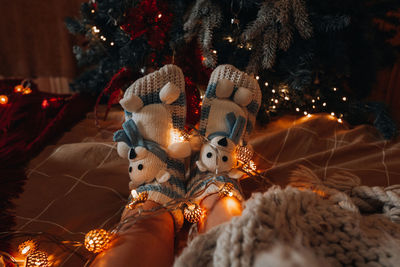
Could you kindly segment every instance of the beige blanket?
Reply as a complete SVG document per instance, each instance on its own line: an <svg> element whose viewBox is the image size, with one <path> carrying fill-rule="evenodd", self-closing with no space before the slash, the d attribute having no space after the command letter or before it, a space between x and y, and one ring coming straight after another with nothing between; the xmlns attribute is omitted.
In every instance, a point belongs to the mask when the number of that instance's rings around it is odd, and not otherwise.
<svg viewBox="0 0 400 267"><path fill-rule="evenodd" d="M112 137L113 132L120 127L123 119L123 111L113 110L106 121L101 123L101 130L94 126L93 114L78 124L55 144L49 146L29 164L27 171L28 178L22 195L16 202L16 231L37 232L47 232L64 240L83 241L84 233L95 228L109 228L118 221L128 195L128 166L127 161L119 158ZM315 172L322 180L334 177L335 173L346 171L359 176L363 184L386 186L400 183L400 141L384 141L372 126L349 127L344 123L339 123L327 114L305 118L283 117L262 129L258 129L251 140L253 146L256 152L255 161L260 172L274 183L283 186L287 184L290 173L300 165L306 166ZM85 260L78 255L90 255L83 247L75 247L71 250L58 246L48 238L41 236L40 249L49 253L56 266L83 266ZM249 178L242 181L247 197L254 191L266 190L262 178ZM13 240L15 247L27 237Z"/></svg>

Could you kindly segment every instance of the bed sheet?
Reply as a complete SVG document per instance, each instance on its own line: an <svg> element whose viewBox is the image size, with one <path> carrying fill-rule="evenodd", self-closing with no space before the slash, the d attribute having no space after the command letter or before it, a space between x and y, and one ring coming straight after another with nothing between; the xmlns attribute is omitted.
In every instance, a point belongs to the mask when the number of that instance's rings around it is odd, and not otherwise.
<svg viewBox="0 0 400 267"><path fill-rule="evenodd" d="M128 186L128 162L118 157L115 145L112 141L113 132L121 127L123 120L123 111L112 109L107 120L101 122L101 129L94 127L94 113L88 114L87 118L79 123L54 144L46 147L41 154L31 161L26 171L28 176L22 196L16 202L16 223L15 231L38 232L46 232L65 240L83 241L84 234L93 228L108 228L117 223L129 193ZM254 159L261 174L275 184L283 186L287 185L292 172L302 164L314 171L322 181L344 171L358 176L363 184L385 186L400 184L400 140L384 141L373 127L365 125L352 128L344 123L340 123L330 115L318 114L309 118L305 117L298 118L290 116L283 117L263 127L257 128L250 141L255 151ZM83 266L85 256L90 255L80 246L68 251L43 238L39 248L50 254L55 266ZM265 190L263 177L243 179L242 183L246 197L255 191ZM12 241L14 247L27 238L20 238Z"/></svg>

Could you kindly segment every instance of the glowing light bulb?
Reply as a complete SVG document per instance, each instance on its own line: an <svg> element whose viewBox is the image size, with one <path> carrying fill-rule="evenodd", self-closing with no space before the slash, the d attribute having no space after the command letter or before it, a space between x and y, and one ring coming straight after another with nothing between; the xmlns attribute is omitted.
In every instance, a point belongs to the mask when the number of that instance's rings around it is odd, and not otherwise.
<svg viewBox="0 0 400 267"><path fill-rule="evenodd" d="M296 111L299 112L301 110L298 108L296 108Z"/></svg>
<svg viewBox="0 0 400 267"><path fill-rule="evenodd" d="M331 112L331 116L335 116L335 113L333 112Z"/></svg>
<svg viewBox="0 0 400 267"><path fill-rule="evenodd" d="M274 109L276 109L276 106L274 105L271 107Z"/></svg>
<svg viewBox="0 0 400 267"><path fill-rule="evenodd" d="M348 99L345 97L343 97L342 100L345 101Z"/></svg>
<svg viewBox="0 0 400 267"><path fill-rule="evenodd" d="M211 51L215 54L217 54L217 51L215 50Z"/></svg>
<svg viewBox="0 0 400 267"><path fill-rule="evenodd" d="M110 45L113 46L114 46L114 42L111 42Z"/></svg>
<svg viewBox="0 0 400 267"><path fill-rule="evenodd" d="M260 77L258 76L256 76L256 80L259 80Z"/></svg>
<svg viewBox="0 0 400 267"><path fill-rule="evenodd" d="M95 13L95 10L93 9L92 8L91 13Z"/></svg>
<svg viewBox="0 0 400 267"><path fill-rule="evenodd" d="M162 16L162 14L160 12L157 17L160 19Z"/></svg>
<svg viewBox="0 0 400 267"><path fill-rule="evenodd" d="M309 113L306 111L304 111L303 114L306 115Z"/></svg>
<svg viewBox="0 0 400 267"><path fill-rule="evenodd" d="M3 105L7 104L8 102L8 97L5 95L0 95L0 104Z"/></svg>
<svg viewBox="0 0 400 267"><path fill-rule="evenodd" d="M324 107L327 105L325 101L323 104Z"/></svg>
<svg viewBox="0 0 400 267"><path fill-rule="evenodd" d="M288 101L289 99L290 101L290 98L286 96L283 98Z"/></svg>
<svg viewBox="0 0 400 267"><path fill-rule="evenodd" d="M337 91L337 88L335 87L334 86L333 91Z"/></svg>
<svg viewBox="0 0 400 267"><path fill-rule="evenodd" d="M271 92L274 93L277 91L274 89L272 89Z"/></svg>
<svg viewBox="0 0 400 267"><path fill-rule="evenodd" d="M278 99L274 99L276 100L273 102L278 103L279 102Z"/></svg>
<svg viewBox="0 0 400 267"><path fill-rule="evenodd" d="M265 82L265 86L268 86L270 84L267 82Z"/></svg>
<svg viewBox="0 0 400 267"><path fill-rule="evenodd" d="M342 123L343 122L341 118L340 117L337 121L340 123Z"/></svg>
<svg viewBox="0 0 400 267"><path fill-rule="evenodd" d="M312 103L315 103L315 99L312 99Z"/></svg>

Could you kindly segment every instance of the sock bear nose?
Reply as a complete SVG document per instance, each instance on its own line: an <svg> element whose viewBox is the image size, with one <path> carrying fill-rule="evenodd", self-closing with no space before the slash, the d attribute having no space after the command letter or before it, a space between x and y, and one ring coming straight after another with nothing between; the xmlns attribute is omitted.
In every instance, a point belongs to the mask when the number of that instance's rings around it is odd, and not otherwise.
<svg viewBox="0 0 400 267"><path fill-rule="evenodd" d="M224 137L224 138L218 141L218 144L225 147L228 145L226 137Z"/></svg>
<svg viewBox="0 0 400 267"><path fill-rule="evenodd" d="M131 148L129 154L129 159L133 159L137 157L137 155L134 148Z"/></svg>

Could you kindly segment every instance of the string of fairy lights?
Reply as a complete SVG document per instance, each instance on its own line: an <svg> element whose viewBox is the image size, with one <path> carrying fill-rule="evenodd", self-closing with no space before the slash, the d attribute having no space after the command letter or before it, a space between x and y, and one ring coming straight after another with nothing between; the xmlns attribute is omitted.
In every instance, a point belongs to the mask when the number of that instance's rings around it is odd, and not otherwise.
<svg viewBox="0 0 400 267"><path fill-rule="evenodd" d="M0 237L21 238L28 238L18 246L18 255L14 255L4 252L0 252L5 261L16 266L23 266L30 267L39 266L44 267L51 266L56 257L52 255L50 256L44 251L40 249L39 237L44 238L60 247L86 260L86 267L94 259L97 254L110 248L112 241L118 236L118 232L123 228L128 228L135 224L137 221L161 214L167 211L172 212L179 209L183 211L184 218L191 224L195 224L205 219L207 213L195 200L205 192L206 188L212 184L216 185L216 181L211 179L203 189L189 197L176 199L151 209L144 210L142 204L146 202L148 198L148 192L139 192L132 190L129 198L129 202L124 208L135 211L134 214L125 218L109 230L101 229L94 229L86 233L72 233L83 236L83 241L75 241L65 240L55 235L44 232L29 232L19 231L1 232ZM241 146L237 146L234 152L236 158L239 164L238 167L245 175L242 179L249 178L255 176L261 177L265 183L272 185L268 178L258 171L256 165L252 159L255 152L247 147ZM186 132L174 133L179 135L174 140L186 141L192 138L200 138L203 142L207 142L212 146L208 139L198 134L197 130L192 130L190 134ZM219 197L234 197L234 186L230 183L225 183L219 188ZM83 247L94 254L88 259L76 252L76 247ZM218 176L217 174L210 174L206 179ZM218 173L219 176L225 173ZM218 148L214 147L215 151Z"/></svg>

